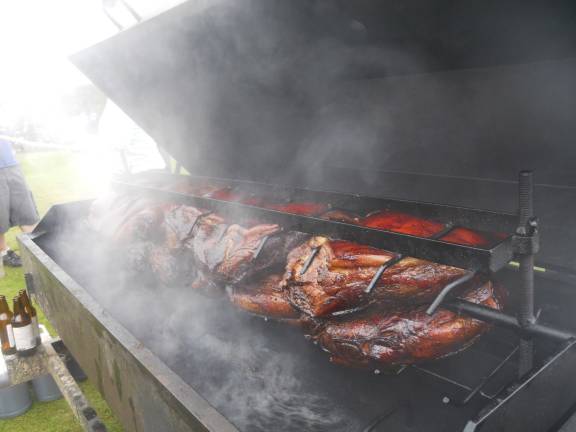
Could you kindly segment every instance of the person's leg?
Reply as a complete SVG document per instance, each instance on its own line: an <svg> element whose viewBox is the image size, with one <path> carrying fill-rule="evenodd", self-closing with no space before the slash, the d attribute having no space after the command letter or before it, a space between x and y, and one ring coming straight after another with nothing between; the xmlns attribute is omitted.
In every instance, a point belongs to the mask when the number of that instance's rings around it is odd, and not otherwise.
<svg viewBox="0 0 576 432"><path fill-rule="evenodd" d="M38 213L31 193L27 186L26 182L19 166L3 168L5 180L9 193L9 216L10 226L20 226L24 232L29 232L38 221ZM22 265L20 257L12 250L6 248L3 254L3 259L4 265L9 266L18 267Z"/></svg>
<svg viewBox="0 0 576 432"><path fill-rule="evenodd" d="M9 189L10 202L10 218L11 226L18 226L22 227L33 226L38 222L39 217L33 197L27 185L19 166L5 168L6 181Z"/></svg>
<svg viewBox="0 0 576 432"><path fill-rule="evenodd" d="M6 178L5 172L5 168L0 168L0 238L0 259L5 255L8 248L5 235L11 226L10 221L10 193Z"/></svg>
<svg viewBox="0 0 576 432"><path fill-rule="evenodd" d="M0 258L5 266L14 267L19 267L22 265L20 257L13 251L9 249L6 239L5 232L0 234ZM8 220L8 216L5 216L5 220ZM0 221L2 218L0 215Z"/></svg>
<svg viewBox="0 0 576 432"><path fill-rule="evenodd" d="M29 233L33 231L36 226L36 224L32 225L21 225L20 228L23 233ZM1 241L0 243L1 245Z"/></svg>

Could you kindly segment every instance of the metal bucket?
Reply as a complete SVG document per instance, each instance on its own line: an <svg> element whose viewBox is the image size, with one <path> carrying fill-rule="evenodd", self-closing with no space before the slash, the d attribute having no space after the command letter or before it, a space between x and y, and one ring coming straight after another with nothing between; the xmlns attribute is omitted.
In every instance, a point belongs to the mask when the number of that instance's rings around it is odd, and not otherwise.
<svg viewBox="0 0 576 432"><path fill-rule="evenodd" d="M0 388L0 418L8 418L18 416L26 412L32 406L32 400L30 396L29 388L27 383L24 383L5 388Z"/></svg>
<svg viewBox="0 0 576 432"><path fill-rule="evenodd" d="M37 400L41 402L45 402L60 399L62 395L59 389L51 375L47 374L32 380L32 386Z"/></svg>

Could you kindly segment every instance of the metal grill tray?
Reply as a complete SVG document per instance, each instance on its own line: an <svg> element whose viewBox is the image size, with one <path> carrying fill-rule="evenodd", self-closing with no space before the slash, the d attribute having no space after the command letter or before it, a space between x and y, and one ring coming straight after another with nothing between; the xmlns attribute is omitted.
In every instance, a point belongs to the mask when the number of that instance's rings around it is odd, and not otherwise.
<svg viewBox="0 0 576 432"><path fill-rule="evenodd" d="M474 270L481 268L495 272L503 267L513 258L512 238L510 234L516 221L515 215L467 208L419 202L367 197L337 193L284 187L253 182L227 181L207 179L209 183L233 186L248 193L253 192L260 196L285 197L295 200L309 200L314 202L327 203L342 209L365 212L377 209L382 210L388 209L407 212L412 215L427 218L435 218L453 228L460 226L476 228L497 230L509 234L486 248L453 243L431 237L427 238L329 220L277 211L240 203L178 193L159 188L124 182L115 182L114 187L132 194L142 194L156 199L196 206L223 214L240 214L272 223L276 223L285 228L313 234L354 241L376 247L394 251L405 256L411 256L453 266Z"/></svg>

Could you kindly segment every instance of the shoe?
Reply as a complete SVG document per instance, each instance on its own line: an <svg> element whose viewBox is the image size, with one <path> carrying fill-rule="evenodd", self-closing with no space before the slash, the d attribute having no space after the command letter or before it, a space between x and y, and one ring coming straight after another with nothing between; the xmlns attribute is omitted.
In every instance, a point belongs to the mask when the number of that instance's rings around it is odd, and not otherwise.
<svg viewBox="0 0 576 432"><path fill-rule="evenodd" d="M22 266L22 262L20 257L12 250L8 250L4 256L2 258L4 266L13 267L20 267Z"/></svg>

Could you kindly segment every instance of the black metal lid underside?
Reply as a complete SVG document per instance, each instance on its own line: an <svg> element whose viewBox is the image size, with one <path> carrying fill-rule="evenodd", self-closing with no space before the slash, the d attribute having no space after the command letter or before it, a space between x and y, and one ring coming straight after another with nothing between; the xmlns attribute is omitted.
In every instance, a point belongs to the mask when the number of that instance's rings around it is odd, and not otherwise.
<svg viewBox="0 0 576 432"><path fill-rule="evenodd" d="M576 268L576 259L570 255L571 245L576 242L576 232L569 224L576 209L576 172L572 166L576 158L576 121L576 3L567 0L539 1L396 1L390 2L360 1L262 0L188 2L74 56L73 62L193 174L261 181L506 211L516 211L516 174L522 168L536 171L536 212L542 220L543 254L545 261Z"/></svg>

